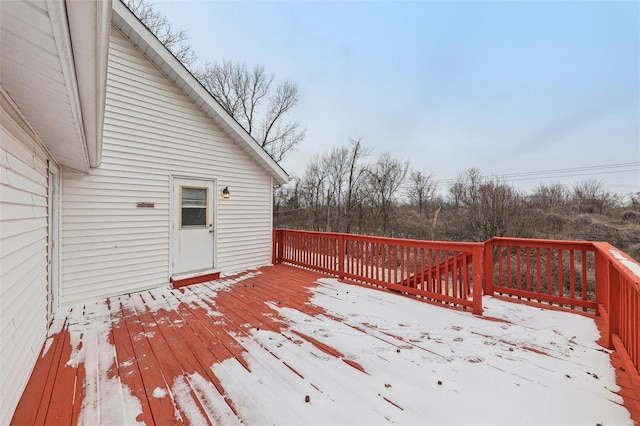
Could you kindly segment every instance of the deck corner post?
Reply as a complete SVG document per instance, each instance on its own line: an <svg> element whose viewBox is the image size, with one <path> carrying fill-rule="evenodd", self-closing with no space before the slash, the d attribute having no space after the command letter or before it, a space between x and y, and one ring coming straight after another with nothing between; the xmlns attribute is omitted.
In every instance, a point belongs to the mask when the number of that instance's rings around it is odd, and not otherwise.
<svg viewBox="0 0 640 426"><path fill-rule="evenodd" d="M494 258L493 254L494 246L492 240L488 240L484 243L483 254L483 266L484 268L483 285L484 294L492 296L494 295Z"/></svg>
<svg viewBox="0 0 640 426"><path fill-rule="evenodd" d="M608 313L610 308L608 299L609 295L609 288L610 284L609 279L609 272L608 272L610 265L606 258L600 252L600 248L596 243L594 245L596 249L595 254L595 291L596 303L603 306Z"/></svg>
<svg viewBox="0 0 640 426"><path fill-rule="evenodd" d="M473 314L481 316L483 312L482 302L483 270L483 266L482 262L483 258L483 245L473 246L472 253L473 275L473 297L472 308Z"/></svg>
<svg viewBox="0 0 640 426"><path fill-rule="evenodd" d="M272 234L272 264L277 264L277 240L278 234L277 229L273 229Z"/></svg>
<svg viewBox="0 0 640 426"><path fill-rule="evenodd" d="M619 314L620 306L620 284L621 278L620 273L616 268L609 265L608 282L608 300L609 304L607 309L608 313L608 325L607 348L614 349L613 340L614 334L618 334L620 330L620 312Z"/></svg>
<svg viewBox="0 0 640 426"><path fill-rule="evenodd" d="M283 229L274 229L273 233L273 264L282 263L283 251Z"/></svg>
<svg viewBox="0 0 640 426"><path fill-rule="evenodd" d="M344 279L345 254L345 243L344 236L341 232L338 236L338 276L340 279Z"/></svg>

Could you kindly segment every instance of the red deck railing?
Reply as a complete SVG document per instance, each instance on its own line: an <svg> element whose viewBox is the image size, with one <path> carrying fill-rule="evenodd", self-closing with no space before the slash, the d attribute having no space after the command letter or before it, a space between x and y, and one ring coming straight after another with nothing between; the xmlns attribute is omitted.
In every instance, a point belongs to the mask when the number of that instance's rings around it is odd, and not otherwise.
<svg viewBox="0 0 640 426"><path fill-rule="evenodd" d="M601 317L606 328L605 341L607 347L616 350L629 360L637 372L640 365L640 276L640 264L609 244L601 242L540 240L505 238L492 238L485 243L484 294L492 295L496 294L548 304L570 310L591 312ZM631 271L636 268L636 275Z"/></svg>
<svg viewBox="0 0 640 426"><path fill-rule="evenodd" d="M596 312L595 248L591 242L522 239L508 238L492 238L485 243L485 256L484 285L485 294L495 294L526 299L567 308L592 312Z"/></svg>
<svg viewBox="0 0 640 426"><path fill-rule="evenodd" d="M427 300L470 309L477 314L482 314L482 243L472 243L435 242L377 237L337 233L325 233L308 231L276 230L274 234L274 263L286 263L333 274L339 277L384 287L392 290L414 295Z"/></svg>
<svg viewBox="0 0 640 426"><path fill-rule="evenodd" d="M619 352L626 352L637 373L640 369L640 264L619 250L607 243L598 242L593 244L596 248L596 299L598 303L598 314L602 317L607 328L607 347L614 349ZM640 375L636 384L640 392Z"/></svg>
<svg viewBox="0 0 640 426"><path fill-rule="evenodd" d="M356 235L278 229L274 231L273 263L287 263L414 295L430 301L470 309L476 314L482 314L482 295L497 295L554 306L562 309L589 313L600 317L605 328L605 344L619 353L625 365L634 370L630 376L640 382L640 264L607 243L598 242L495 238L483 243L458 243L409 240ZM640 383L633 384L640 393Z"/></svg>

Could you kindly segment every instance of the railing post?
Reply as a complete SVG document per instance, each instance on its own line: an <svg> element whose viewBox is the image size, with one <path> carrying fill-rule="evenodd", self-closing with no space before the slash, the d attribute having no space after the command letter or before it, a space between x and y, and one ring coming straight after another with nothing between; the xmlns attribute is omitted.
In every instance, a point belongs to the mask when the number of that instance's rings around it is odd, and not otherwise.
<svg viewBox="0 0 640 426"><path fill-rule="evenodd" d="M600 248L596 246L595 257L595 289L596 303L603 306L607 312L609 309L609 303L608 299L609 291L609 271L608 273L609 264L607 260L600 252Z"/></svg>
<svg viewBox="0 0 640 426"><path fill-rule="evenodd" d="M277 229L273 229L272 234L272 264L276 264L278 259L277 258L277 243L278 231Z"/></svg>
<svg viewBox="0 0 640 426"><path fill-rule="evenodd" d="M282 263L283 255L283 250L284 230L280 229L275 231L276 232L275 236L274 241L275 246L274 247L275 263Z"/></svg>
<svg viewBox="0 0 640 426"><path fill-rule="evenodd" d="M609 264L608 283L608 305L607 309L608 313L608 327L607 346L609 349L613 349L613 335L619 333L619 323L620 317L619 313L620 307L620 284L621 278L620 273L613 265Z"/></svg>
<svg viewBox="0 0 640 426"><path fill-rule="evenodd" d="M338 276L340 279L344 279L345 252L345 245L344 236L341 232L338 236Z"/></svg>
<svg viewBox="0 0 640 426"><path fill-rule="evenodd" d="M482 315L483 311L482 302L483 271L483 246L474 246L472 250L473 280L473 293L472 310L474 315Z"/></svg>
<svg viewBox="0 0 640 426"><path fill-rule="evenodd" d="M484 244L484 279L483 284L484 294L492 296L494 295L494 265L493 250L494 246L492 240L487 240Z"/></svg>

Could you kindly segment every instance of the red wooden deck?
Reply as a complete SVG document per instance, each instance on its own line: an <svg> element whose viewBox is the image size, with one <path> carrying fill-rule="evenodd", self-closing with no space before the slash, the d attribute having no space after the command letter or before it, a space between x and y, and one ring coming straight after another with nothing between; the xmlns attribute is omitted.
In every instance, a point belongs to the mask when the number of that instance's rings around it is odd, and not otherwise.
<svg viewBox="0 0 640 426"><path fill-rule="evenodd" d="M113 298L103 302L74 306L67 316L58 317L12 420L14 425L49 424L123 424L135 421L151 424L190 423L232 424L237 423L260 424L273 417L248 412L254 401L234 397L222 383L230 383L239 371L252 372L247 352L281 368L269 376L257 377L256 385L271 381L277 382L287 375L298 381L295 385L304 404L310 405L321 395L327 397L340 391L328 389L323 377L330 371L308 367L304 358L323 361L334 360L364 379L372 376L360 359L366 359L366 351L358 356L348 355L323 342L309 329L291 327L291 319L283 318L280 310L287 307L310 323L315 320L348 322L311 303L312 289L323 274L285 265L276 265L251 273L175 290L162 289ZM419 347L424 354L442 360L441 355L362 322L347 324L353 332L371 335L391 353ZM393 400L390 381L402 379L386 377L382 391L371 390L373 401L383 405L377 423L395 421L384 413L391 408L402 414L405 401ZM285 342L305 348L298 364L278 352L283 343L271 344L256 337L257 330L271 331ZM637 395L620 368L616 365L623 396L634 419L639 419ZM523 347L530 353L549 360L549 348ZM265 391L264 398L272 398L274 410L287 410L287 402L280 406L277 396ZM485 340L485 344L517 345L502 338L488 341L489 336L475 332ZM349 416L350 407L344 407L344 417L336 417L340 423L352 423L358 419ZM213 368L215 364L228 369L228 376ZM468 313L459 313L470 318L487 323ZM425 422L429 421L429 413L425 411ZM286 380L279 386L289 386ZM364 405L368 396L362 395ZM468 359L473 363L482 360Z"/></svg>

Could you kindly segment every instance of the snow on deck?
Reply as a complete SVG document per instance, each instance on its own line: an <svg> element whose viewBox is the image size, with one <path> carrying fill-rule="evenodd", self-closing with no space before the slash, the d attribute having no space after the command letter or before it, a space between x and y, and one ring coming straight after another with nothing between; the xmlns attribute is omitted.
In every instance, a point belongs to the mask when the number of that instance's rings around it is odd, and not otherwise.
<svg viewBox="0 0 640 426"><path fill-rule="evenodd" d="M74 306L65 318L60 317L13 419L17 423L68 421L80 424L164 424L168 423L215 424L452 424L631 425L630 414L622 405L608 351L596 344L600 335L592 318L485 297L485 318L436 306L391 293L340 282L317 273L279 264L228 279L177 290L164 289ZM41 393L43 402L32 402Z"/></svg>

